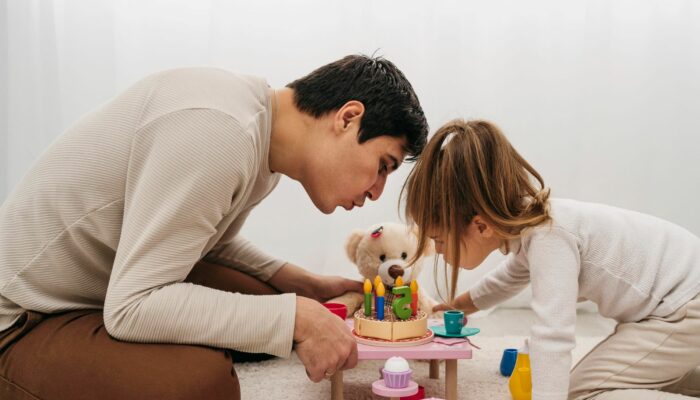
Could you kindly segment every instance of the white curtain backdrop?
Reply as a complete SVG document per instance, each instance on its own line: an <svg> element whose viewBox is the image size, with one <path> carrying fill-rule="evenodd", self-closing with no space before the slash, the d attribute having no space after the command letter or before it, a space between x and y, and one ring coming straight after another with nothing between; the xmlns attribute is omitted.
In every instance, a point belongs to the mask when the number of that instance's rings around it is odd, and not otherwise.
<svg viewBox="0 0 700 400"><path fill-rule="evenodd" d="M700 234L700 171L697 158L700 145L700 4L697 0L481 1L358 0L354 2L312 1L198 1L0 0L0 202L51 142L82 115L111 98L139 78L161 69L195 65L210 65L266 77L277 88L323 64L352 53L381 54L395 62L411 80L421 100L433 130L454 117L491 119L502 127L522 154L540 171L555 196L607 203L661 216ZM398 220L398 194L410 166L404 166L390 181L382 198L362 209L325 216L315 210L298 183L284 179L273 194L252 214L243 232L263 249L317 272L357 276L343 252L343 241L352 229L387 220ZM462 273L462 290L494 266L501 257L495 254L478 270ZM423 284L432 287L433 277L429 267L423 277Z"/></svg>

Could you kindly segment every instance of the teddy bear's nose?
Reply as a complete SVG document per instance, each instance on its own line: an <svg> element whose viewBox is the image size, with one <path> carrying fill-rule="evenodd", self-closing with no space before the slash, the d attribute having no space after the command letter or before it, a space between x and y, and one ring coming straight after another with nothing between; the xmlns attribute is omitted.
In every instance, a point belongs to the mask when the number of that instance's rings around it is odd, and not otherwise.
<svg viewBox="0 0 700 400"><path fill-rule="evenodd" d="M389 275L393 278L395 279L400 276L404 276L404 271L401 267L396 265L392 265L388 270Z"/></svg>

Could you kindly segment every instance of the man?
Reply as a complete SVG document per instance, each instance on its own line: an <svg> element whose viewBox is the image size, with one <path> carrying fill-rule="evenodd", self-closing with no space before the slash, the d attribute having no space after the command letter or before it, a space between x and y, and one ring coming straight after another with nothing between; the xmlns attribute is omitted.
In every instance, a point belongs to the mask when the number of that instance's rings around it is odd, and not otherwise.
<svg viewBox="0 0 700 400"><path fill-rule="evenodd" d="M91 398L239 398L240 393L229 350L287 356L294 346L312 382L357 363L356 345L342 322L317 303L351 290L361 290L361 283L336 277L319 276L263 253L237 234L251 210L273 190L282 174L300 182L318 210L330 214L338 205L348 210L380 197L387 177L407 157L414 160L423 149L428 129L420 104L408 80L390 61L350 55L325 66L279 90L270 89L262 79L206 68L191 68L160 72L139 82L105 106L87 115L50 147L0 208L0 398L64 399Z"/></svg>

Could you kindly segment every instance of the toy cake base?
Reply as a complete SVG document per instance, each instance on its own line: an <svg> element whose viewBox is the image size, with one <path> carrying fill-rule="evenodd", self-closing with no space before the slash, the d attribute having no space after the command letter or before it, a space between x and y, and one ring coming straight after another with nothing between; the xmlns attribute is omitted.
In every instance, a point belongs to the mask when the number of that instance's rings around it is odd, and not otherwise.
<svg viewBox="0 0 700 400"><path fill-rule="evenodd" d="M389 340L377 338L365 337L358 335L354 329L353 329L352 333L357 343L373 346L390 347L396 347L415 346L425 344L430 342L434 339L434 334L432 330L428 329L424 335L420 337L410 338L395 340Z"/></svg>

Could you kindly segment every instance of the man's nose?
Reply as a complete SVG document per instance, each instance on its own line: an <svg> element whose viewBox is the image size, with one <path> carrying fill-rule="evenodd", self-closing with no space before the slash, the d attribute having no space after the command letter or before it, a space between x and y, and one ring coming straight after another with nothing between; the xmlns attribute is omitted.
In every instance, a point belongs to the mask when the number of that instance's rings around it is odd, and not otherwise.
<svg viewBox="0 0 700 400"><path fill-rule="evenodd" d="M367 197L371 200L376 201L381 195L385 186L386 181L386 177L380 177L375 183L366 193Z"/></svg>

